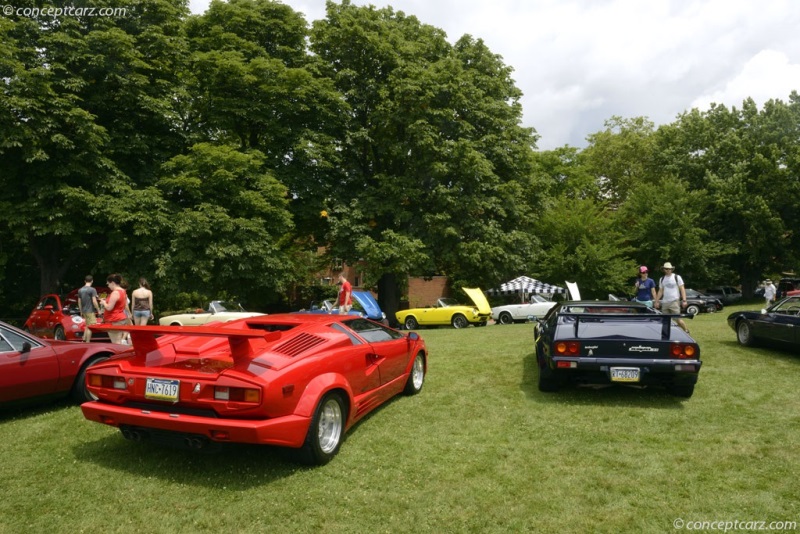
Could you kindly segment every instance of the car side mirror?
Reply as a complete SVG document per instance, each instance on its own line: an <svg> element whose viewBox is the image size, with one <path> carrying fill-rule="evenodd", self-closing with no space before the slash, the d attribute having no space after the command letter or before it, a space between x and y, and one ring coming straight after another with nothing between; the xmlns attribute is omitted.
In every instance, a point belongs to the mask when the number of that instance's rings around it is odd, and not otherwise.
<svg viewBox="0 0 800 534"><path fill-rule="evenodd" d="M762 309L761 312L761 314L767 314L767 310L766 309Z"/></svg>
<svg viewBox="0 0 800 534"><path fill-rule="evenodd" d="M416 341L420 339L420 337L418 333L416 332L410 332L408 335L408 339L414 341Z"/></svg>
<svg viewBox="0 0 800 534"><path fill-rule="evenodd" d="M22 345L21 353L27 353L31 351L32 347L29 341L24 341Z"/></svg>

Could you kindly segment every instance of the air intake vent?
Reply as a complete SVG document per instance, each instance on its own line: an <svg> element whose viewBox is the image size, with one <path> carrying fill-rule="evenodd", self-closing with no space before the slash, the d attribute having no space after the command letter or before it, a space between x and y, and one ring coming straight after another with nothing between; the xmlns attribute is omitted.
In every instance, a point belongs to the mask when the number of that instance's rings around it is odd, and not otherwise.
<svg viewBox="0 0 800 534"><path fill-rule="evenodd" d="M272 351L294 357L316 346L325 342L325 339L306 333L302 333L273 349Z"/></svg>

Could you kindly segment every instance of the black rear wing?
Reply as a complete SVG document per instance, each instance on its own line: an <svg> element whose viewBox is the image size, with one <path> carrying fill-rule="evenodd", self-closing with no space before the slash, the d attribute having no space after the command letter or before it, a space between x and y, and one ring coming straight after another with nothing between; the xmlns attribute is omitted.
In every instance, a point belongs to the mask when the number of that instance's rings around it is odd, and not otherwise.
<svg viewBox="0 0 800 534"><path fill-rule="evenodd" d="M574 338L578 339L579 324L582 323L597 322L597 323L622 319L626 320L657 322L661 322L661 339L666 340L671 339L672 318L693 318L693 316L688 314L670 315L665 314L621 313L599 313L559 312L559 321L569 318L574 319Z"/></svg>

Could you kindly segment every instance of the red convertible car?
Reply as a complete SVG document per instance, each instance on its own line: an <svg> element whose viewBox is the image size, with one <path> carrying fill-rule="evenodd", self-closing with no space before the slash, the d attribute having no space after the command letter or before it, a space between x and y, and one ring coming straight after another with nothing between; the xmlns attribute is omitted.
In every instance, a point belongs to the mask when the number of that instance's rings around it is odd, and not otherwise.
<svg viewBox="0 0 800 534"><path fill-rule="evenodd" d="M82 340L85 327L85 322L80 313L77 300L77 288L63 297L56 294L49 294L42 297L29 316L24 325L24 330L38 337L59 340ZM99 295L105 294L109 292L108 288L98 287L96 289Z"/></svg>
<svg viewBox="0 0 800 534"><path fill-rule="evenodd" d="M124 437L136 441L148 439L162 444L198 449L225 442L277 445L297 449L301 460L313 464L325 464L338 452L347 429L384 402L402 392L412 396L422 389L427 366L427 348L417 333L405 334L365 318L344 315L276 314L193 327L171 326L92 326L92 330L130 330L133 348L130 354L92 367L87 374L88 387L98 400L81 405L86 419L120 428Z"/></svg>
<svg viewBox="0 0 800 534"><path fill-rule="evenodd" d="M88 367L130 348L125 346L106 343L77 343L61 341L49 341L38 338L0 321L0 405L5 406L29 401L36 398L53 398L70 394L78 402L84 402L92 398L86 388L85 381L85 374Z"/></svg>

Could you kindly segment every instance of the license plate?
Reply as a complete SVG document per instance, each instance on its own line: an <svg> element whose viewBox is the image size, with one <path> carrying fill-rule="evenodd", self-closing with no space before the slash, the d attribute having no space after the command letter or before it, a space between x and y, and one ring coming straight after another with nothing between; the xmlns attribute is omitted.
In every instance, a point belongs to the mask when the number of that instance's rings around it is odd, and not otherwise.
<svg viewBox="0 0 800 534"><path fill-rule="evenodd" d="M170 380L154 378L147 378L145 396L148 399L177 402L180 384L180 380Z"/></svg>
<svg viewBox="0 0 800 534"><path fill-rule="evenodd" d="M640 378L640 368L632 368L612 367L610 370L610 375L611 381L622 382L639 382Z"/></svg>

